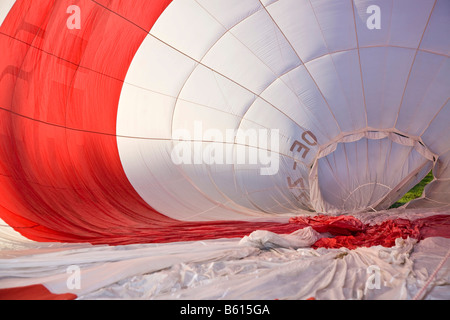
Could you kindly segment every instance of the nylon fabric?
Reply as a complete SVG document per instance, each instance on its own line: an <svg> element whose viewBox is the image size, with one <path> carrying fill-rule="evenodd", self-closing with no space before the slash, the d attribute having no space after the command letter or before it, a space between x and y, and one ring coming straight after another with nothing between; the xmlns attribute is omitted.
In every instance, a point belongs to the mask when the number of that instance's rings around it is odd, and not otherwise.
<svg viewBox="0 0 450 320"><path fill-rule="evenodd" d="M374 31L367 27L367 1L256 1L153 0L129 3L98 0L79 0L81 27L70 28L69 0L54 1L6 0L1 4L0 52L0 193L0 219L30 240L118 245L145 242L164 242L245 236L258 229L279 233L293 233L296 227L286 222L290 217L318 212L335 215L386 209L432 169L435 179L426 187L423 197L408 204L408 208L446 209L448 205L449 151L448 129L449 41L438 27L447 23L449 6L445 0L388 1L383 7L383 27ZM172 156L175 147L182 141L192 143L189 150L228 150L230 163L204 162L176 164ZM242 141L236 136L226 134L227 130L263 133L271 142L261 146L260 140ZM255 164L238 162L239 156L256 151L272 160ZM190 139L179 139L179 130L190 133ZM218 153L212 152L206 158L214 158Z"/></svg>

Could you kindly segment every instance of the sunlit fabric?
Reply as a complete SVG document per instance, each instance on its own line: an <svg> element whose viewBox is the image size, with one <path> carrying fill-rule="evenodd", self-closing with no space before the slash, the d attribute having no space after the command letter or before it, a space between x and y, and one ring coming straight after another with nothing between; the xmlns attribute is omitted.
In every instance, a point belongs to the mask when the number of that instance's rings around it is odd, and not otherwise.
<svg viewBox="0 0 450 320"><path fill-rule="evenodd" d="M313 248L356 248L380 245L395 246L397 238L420 240L428 236L447 237L450 202L450 59L450 2L446 0L142 0L125 1L91 0L0 0L0 236L11 230L30 242L84 243L88 245L123 245L242 238L257 230L278 234L291 234L325 217L329 228L314 232L332 233L321 237ZM402 209L425 213L433 223L420 224L393 218L379 228L347 217L353 214L377 213L388 209L431 171L434 178L421 197L406 204ZM342 234L333 234L335 219L354 223ZM24 282L24 288L45 296L47 291ZM395 230L386 240L383 227ZM298 223L310 219L306 226Z"/></svg>

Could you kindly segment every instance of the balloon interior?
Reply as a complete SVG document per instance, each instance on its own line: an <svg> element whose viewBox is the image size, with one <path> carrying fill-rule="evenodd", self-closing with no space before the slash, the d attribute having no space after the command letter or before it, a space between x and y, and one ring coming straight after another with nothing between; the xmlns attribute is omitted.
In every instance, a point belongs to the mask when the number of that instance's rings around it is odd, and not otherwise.
<svg viewBox="0 0 450 320"><path fill-rule="evenodd" d="M0 9L0 249L1 267L12 255L25 265L34 263L25 250L52 252L55 264L45 264L46 268L76 265L96 261L83 250L106 250L103 262L114 260L120 277L98 280L93 269L70 269L72 274L80 273L90 286L69 286L64 272L51 281L50 271L13 281L22 269L16 264L0 281L0 297L12 297L18 292L32 297L71 298L86 296L127 277L157 272L184 262L215 260L225 252L244 250L247 258L255 255L254 250L282 249L286 258L306 247L310 252L337 249L351 255L360 250L404 250L399 248L419 246L416 251L448 247L450 235L450 107L449 103L450 83L450 2L446 0L340 0L147 0L125 1L87 0L1 0ZM262 295L267 298L375 298L381 291L391 298L411 298L422 293L419 285L406 293L390 289L348 292L341 288L330 296L318 289L292 292L285 287ZM434 176L420 197L395 210L390 207L431 171ZM146 252L148 270L124 253ZM236 288L233 298L253 298L256 291L249 289L240 295ZM220 293L203 296L192 287L188 297L220 298ZM435 298L450 297L448 286L435 294ZM440 250L435 255L446 263L449 254ZM317 274L307 273L311 281L323 281ZM430 275L437 263L426 265ZM211 246L198 249L203 240ZM171 298L169 291L157 297Z"/></svg>

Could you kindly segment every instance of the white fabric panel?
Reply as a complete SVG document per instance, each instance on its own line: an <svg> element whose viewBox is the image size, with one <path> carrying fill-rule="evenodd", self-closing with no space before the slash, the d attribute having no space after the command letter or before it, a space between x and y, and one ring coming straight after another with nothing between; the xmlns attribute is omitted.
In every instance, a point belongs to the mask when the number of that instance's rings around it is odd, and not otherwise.
<svg viewBox="0 0 450 320"><path fill-rule="evenodd" d="M260 0L261 3L266 7L270 5L275 2L280 1L278 0Z"/></svg>
<svg viewBox="0 0 450 320"><path fill-rule="evenodd" d="M345 95L348 113L346 112L339 111L337 117L341 118L345 116L350 117L354 122L353 129L360 129L361 127L366 125L366 114L364 97L361 74L361 70L357 50L348 51L335 53L331 55L332 60L337 76L337 86L342 90Z"/></svg>
<svg viewBox="0 0 450 320"><path fill-rule="evenodd" d="M363 101L359 99L359 105L351 105L347 97L346 92L343 88L343 84L337 71L336 63L331 55L326 55L326 56L316 59L306 64L306 68L308 69L327 101L327 103L338 123L341 131L348 132L355 131L366 127L366 121ZM354 90L358 93L358 87Z"/></svg>
<svg viewBox="0 0 450 320"><path fill-rule="evenodd" d="M310 174L310 191L312 204L319 210L331 210L329 205L322 200L323 195L319 187L324 188L328 185L318 181L318 165L326 161L328 173L326 177L341 185L340 189L351 188L358 190L362 187L367 188L371 185L380 189L379 181L385 179L384 187L390 189L389 193L381 194L379 199L373 202L377 209L386 209L412 187L423 179L431 169L434 156L424 149L420 143L393 133L379 132L367 132L345 136L340 140L342 153L339 153L337 142L322 150L318 153L319 161L315 163ZM369 139L377 141L388 141L379 146L373 142L367 141L368 147L361 144L361 140ZM333 194L335 198L334 205L343 201L345 195ZM337 165L331 166L329 161L335 157L339 157L341 168ZM345 170L345 164L341 161L347 161L348 178L342 176L342 170ZM347 148L355 148L360 145L359 151L363 155L358 155L354 150L348 153ZM383 158L383 154L392 160L389 161ZM326 192L334 190L330 187ZM398 146L391 146L395 142ZM339 212L339 208L333 208ZM369 163L375 164L370 167ZM324 171L323 167L319 169ZM362 198L355 202L363 200Z"/></svg>
<svg viewBox="0 0 450 320"><path fill-rule="evenodd" d="M424 165L428 160L424 158L412 148L394 143L388 139L375 140L361 139L356 142L339 144L335 152L318 160L318 177L322 198L321 209L327 212L354 212L368 207L375 208L380 200L384 197L412 172Z"/></svg>
<svg viewBox="0 0 450 320"><path fill-rule="evenodd" d="M208 67L220 73L253 92L257 94L261 93L275 78L273 72L252 52L231 34L227 33L213 46L204 58L202 62Z"/></svg>
<svg viewBox="0 0 450 320"><path fill-rule="evenodd" d="M393 127L397 118L399 108L402 100L403 94L414 57L414 50L408 49L387 47L381 48L365 48L360 50L361 62L368 121L368 127L385 129Z"/></svg>
<svg viewBox="0 0 450 320"><path fill-rule="evenodd" d="M0 26L1 26L7 15L15 3L16 0L2 0L0 3Z"/></svg>
<svg viewBox="0 0 450 320"><path fill-rule="evenodd" d="M422 136L423 142L436 154L440 155L446 152L450 149L450 142L448 138L449 132L450 106L450 101L448 98L445 104L430 124Z"/></svg>
<svg viewBox="0 0 450 320"><path fill-rule="evenodd" d="M310 167L306 164L293 159L289 157L283 156L281 160L280 171L284 176L280 190L286 189L286 182L289 191L288 196L289 204L296 209L292 211L300 214L305 212L305 210L310 211L314 210L310 201L309 180L308 175ZM299 209L303 210L303 212L298 210Z"/></svg>
<svg viewBox="0 0 450 320"><path fill-rule="evenodd" d="M179 166L184 176L192 182L196 189L200 190L210 198L228 205L234 205L234 200L243 205L249 205L248 201L240 199L245 192L245 184L243 189L236 186L235 181L226 180L222 182L224 174L233 177L238 174L232 164L236 162L233 148L233 144L236 143L234 135L227 134L227 130L231 128L237 128L241 122L241 118L228 113L221 112L214 109L201 106L185 101L179 100L174 115L173 130L181 129L187 131L191 139L195 141L219 141L213 144L209 142L202 143L196 142L192 144L192 159L194 164L195 148L201 148L201 155L204 161L205 154L210 150L217 156L218 149L222 151L224 155L217 157L221 161L213 166L200 160L197 165L187 164ZM251 171L259 175L258 165L253 167ZM206 136L209 129L211 133L217 132L218 136ZM231 161L227 161L231 153ZM249 141L250 145L255 142ZM216 186L218 182L221 187ZM223 188L229 192L224 192ZM230 186L225 187L226 183ZM238 142L240 146L244 146Z"/></svg>
<svg viewBox="0 0 450 320"><path fill-rule="evenodd" d="M450 180L442 180L440 181L436 181L432 184L430 184L426 186L424 191L427 198L437 202L439 202L443 204L447 204L447 200L450 195Z"/></svg>
<svg viewBox="0 0 450 320"><path fill-rule="evenodd" d="M173 1L159 18L151 30L150 33L162 41L172 46L196 60L200 60L211 46L213 45L220 35L226 32L226 29L220 24L194 0L186 0L182 1Z"/></svg>
<svg viewBox="0 0 450 320"><path fill-rule="evenodd" d="M255 122L259 124L264 128L275 128L279 130L283 143L280 143L280 152L284 154L291 154L290 149L296 138L297 137L301 137L305 130L306 129L302 128L286 115L275 109L270 105L261 99L257 99L247 112L245 116L246 121L242 121L240 128L244 130L255 128ZM305 159L301 159L299 154L293 154L292 156L300 161L312 162L315 148L311 147L312 150Z"/></svg>
<svg viewBox="0 0 450 320"><path fill-rule="evenodd" d="M226 78L201 65L199 65L190 76L179 95L179 99L198 104L199 105L223 111L237 116L242 117L247 109L256 98L254 94Z"/></svg>
<svg viewBox="0 0 450 320"><path fill-rule="evenodd" d="M196 169L200 172L203 171L207 171L207 175L210 182L213 186L216 189L228 200L225 202L228 207L232 207L238 210L248 210L248 208L259 210L250 202L249 202L245 194L245 190L242 189L242 185L236 182L236 173L232 165L225 165L207 166L200 166ZM185 166L189 174L190 169ZM194 171L190 173L195 174ZM207 188L205 192L208 192Z"/></svg>
<svg viewBox="0 0 450 320"><path fill-rule="evenodd" d="M258 207L254 207L251 202L248 201L246 195L245 196L246 191L242 189L240 184L236 184L227 179L227 183L228 189L224 190L218 186L224 187L224 184L218 185L215 183L226 174L232 177L237 175L234 171L232 165L222 164L216 165L211 170L212 166L200 165L195 166L182 164L179 168L183 173L183 174L191 183L196 189L200 190L204 198L209 198L217 204L221 204L230 211L235 210L240 212L244 212L248 214L252 211L247 208L254 208L255 215L260 211ZM216 216L216 220L225 219L230 219L228 214L223 211L220 216ZM195 216L186 218L187 220L205 220L201 215L195 215ZM214 214L217 209L214 209L214 212L207 212L207 219ZM199 207L204 207L204 206L200 200ZM182 220L186 220L184 213ZM182 190L179 190L179 194L182 195ZM225 192L227 190L229 194Z"/></svg>
<svg viewBox="0 0 450 320"><path fill-rule="evenodd" d="M231 135L227 140L226 130L230 128L237 128L241 118L232 114L220 111L182 100L178 100L174 111L173 122L173 133L177 133L177 130L185 130L189 137L195 141L208 141L209 139L204 139L205 131L212 129L221 133L224 139L219 139L219 141L235 142ZM196 134L196 128L201 129L202 130L200 134Z"/></svg>
<svg viewBox="0 0 450 320"><path fill-rule="evenodd" d="M312 113L313 119L319 119L318 124L320 131L318 132L322 132L330 139L331 139L338 135L340 131L336 120L319 89L305 67L306 66L300 66L282 77L283 82L296 94L304 106L302 109L302 118L306 119L304 115L308 114L307 120L311 117L308 115ZM316 134L317 130L313 132Z"/></svg>
<svg viewBox="0 0 450 320"><path fill-rule="evenodd" d="M312 145L305 158L302 157L304 149L298 153L293 153L290 149L294 142L290 137L301 136L302 130L292 123L290 127L287 126L286 118L262 101L258 101L245 117L255 120L256 116L264 113L268 116L265 121L270 120L276 124L284 125L283 131L280 130L280 149L279 154L274 154L277 158L272 166L279 169L276 175L259 176L258 170L249 170L254 166L238 163L234 165L236 181L258 207L269 212L287 213L300 207L305 209L310 207L308 194L307 190L308 186L308 171L309 165L312 161L315 151ZM244 131L255 129L255 122L244 119L239 127ZM235 152L259 152L258 148L250 147L243 150L236 150L241 146L237 144L234 148ZM298 188L306 188L301 192L306 193L301 200L294 198L299 196ZM260 122L264 122L264 119L260 119ZM287 206L291 210L286 210ZM301 182L297 179L302 178ZM284 206L284 210L280 210ZM296 163L294 167L294 160Z"/></svg>
<svg viewBox="0 0 450 320"><path fill-rule="evenodd" d="M447 55L447 57L450 53L450 5L449 1L445 0L437 0L437 1L426 30L422 40L420 48L424 50L428 50L434 52Z"/></svg>
<svg viewBox="0 0 450 320"><path fill-rule="evenodd" d="M196 65L196 62L166 45L160 41L150 36L147 36L134 57L130 67L133 72L128 72L125 82L133 85L159 93L175 97L177 96L184 83ZM133 100L123 102L133 106ZM155 112L160 108L153 108Z"/></svg>
<svg viewBox="0 0 450 320"><path fill-rule="evenodd" d="M351 1L339 1L317 0L310 0L312 7L324 40L329 52L333 52L357 48L356 39L355 25L353 20L352 3Z"/></svg>
<svg viewBox="0 0 450 320"><path fill-rule="evenodd" d="M133 137L171 139L171 128L170 124L172 119L173 109L176 102L175 98L170 96L143 89L134 85L124 83L122 90L122 96L126 96L133 103L133 108L124 109L119 108L117 117L121 119L116 128L117 135L122 136ZM142 123L146 124L144 127Z"/></svg>
<svg viewBox="0 0 450 320"><path fill-rule="evenodd" d="M283 214L290 213L303 206L300 202L296 201L294 197L290 194L286 193L286 188L283 186L287 183L285 179L281 179L280 175L272 176L265 176L260 180L260 184L257 186L251 183L255 178L251 171L237 170L236 179L238 184L245 186L242 196L245 196L260 212L270 214ZM303 207L306 208L306 203Z"/></svg>
<svg viewBox="0 0 450 320"><path fill-rule="evenodd" d="M274 27L273 21L265 10L261 10L246 19L234 27L230 32L237 38L248 48L266 65L271 69L274 74L278 77L301 64L300 60L291 46L284 37L278 28Z"/></svg>
<svg viewBox="0 0 450 320"><path fill-rule="evenodd" d="M382 46L387 44L404 47L413 48L417 48L420 42L434 4L434 0L411 0L378 0L374 1L370 0L360 0L355 2L355 14L359 45L360 47L375 46ZM380 9L380 29L368 29L367 22L374 13L366 10L372 5L377 5Z"/></svg>
<svg viewBox="0 0 450 320"><path fill-rule="evenodd" d="M225 166L219 165L212 169L208 167L203 168L210 171L209 176L214 185L228 200L226 203L227 207L233 208L236 210L247 212L251 208L256 209L255 214L261 216L261 212L266 212L270 214L281 214L297 209L299 205L294 198L285 192L283 187L286 181L281 179L280 175L272 176L263 176L259 177L254 170L245 169L243 165L236 165L229 169L224 169ZM248 182L259 179L259 184L255 185Z"/></svg>
<svg viewBox="0 0 450 320"><path fill-rule="evenodd" d="M244 216L251 211L243 212L238 216L233 210L222 209L227 205L222 205L205 193L209 190L196 189L195 182L191 181L185 170L189 168L200 173L202 167L192 166L178 166L174 165L170 156L174 144L169 141L140 140L119 138L121 160L127 164L126 170L127 176L143 199L150 204L154 209L167 214L176 219L185 220L210 220L233 219ZM221 194L219 199L224 200Z"/></svg>
<svg viewBox="0 0 450 320"><path fill-rule="evenodd" d="M448 92L449 84L448 41L444 38L449 2L428 0L363 0L345 1L323 0L230 0L174 0L160 17L134 58L124 84L119 105L117 129L119 150L124 169L131 183L150 206L166 215L182 220L249 219L259 215L267 219L276 214L304 213L306 209L330 212L365 209L369 206L387 207L428 171L437 158L436 172L448 172ZM277 129L279 147L259 144L260 140L239 141L235 135L237 129L274 135ZM174 159L171 154L181 138L192 142L187 150L191 163L175 163L184 157L182 152ZM368 9L373 4L381 9L381 29L369 29L367 22L372 14ZM255 163L237 161L252 154L258 156ZM430 206L434 191L430 191L425 206ZM263 164L260 157L263 153L270 162ZM273 175L261 174L269 169L273 169ZM179 137L183 131L188 137Z"/></svg>
<svg viewBox="0 0 450 320"><path fill-rule="evenodd" d="M402 131L413 135L420 136L430 122L449 97L450 79L450 60L442 56L424 52L418 52L410 75L403 99L397 123L396 128Z"/></svg>
<svg viewBox="0 0 450 320"><path fill-rule="evenodd" d="M329 140L329 138L333 136L333 133L329 133L329 129L319 123L319 119L324 119L319 117L318 112L314 113L308 108L294 89L294 88L288 86L291 77L295 77L296 72L292 71L270 85L260 96L274 106L282 106L282 109L286 116L293 120L300 128L304 128L304 130L313 132L319 142L324 142ZM335 125L335 123L331 116L330 117L331 125ZM312 87L313 91L316 87ZM306 86L301 89L306 89Z"/></svg>
<svg viewBox="0 0 450 320"><path fill-rule="evenodd" d="M327 53L328 51L312 7L309 0L283 0L274 3L266 9L276 22L277 25L286 37L304 63Z"/></svg>
<svg viewBox="0 0 450 320"><path fill-rule="evenodd" d="M412 48L417 48L421 40L432 9L435 2L435 0L395 0L393 3L392 15L389 27L390 28L389 39L389 44L397 46ZM383 10L383 15L387 14ZM381 26L382 28L386 26L386 24Z"/></svg>
<svg viewBox="0 0 450 320"><path fill-rule="evenodd" d="M435 167L433 171L434 176L443 179L450 179L450 150L448 150L448 151L439 156L438 160Z"/></svg>
<svg viewBox="0 0 450 320"><path fill-rule="evenodd" d="M163 205L166 209L176 210L182 205L183 199L176 197L177 190L179 192L178 188L171 188L174 182L176 182L185 187L186 181L176 167L170 165L170 162L159 161L161 157L167 157L166 154L170 154L172 143L167 141L144 140L142 141L134 139L120 138L119 136L118 141L121 160L127 165L124 168L129 180L133 182L133 186L143 199L149 203L157 210ZM189 207L191 204L186 204L186 209L189 214L194 214ZM146 160L153 161L153 166L148 168ZM192 197L192 190L188 188L184 191ZM169 198L170 196L171 201L164 201ZM146 149L152 151L146 153ZM143 157L149 155L148 159ZM170 161L170 158L166 160Z"/></svg>
<svg viewBox="0 0 450 320"><path fill-rule="evenodd" d="M255 13L263 9L260 2L257 0L229 0L225 1L221 0L196 0L197 3L205 9L208 13L228 30L242 21L251 16Z"/></svg>
<svg viewBox="0 0 450 320"><path fill-rule="evenodd" d="M389 40L390 28L393 4L397 0L353 0L354 6L354 21L358 38L358 42L359 48L374 46L382 46L387 44ZM375 13L371 11L367 12L370 6L378 6L380 9L380 14L381 22L380 29L369 29L367 25L369 19L369 22L374 22L370 19Z"/></svg>
<svg viewBox="0 0 450 320"><path fill-rule="evenodd" d="M439 211L450 207L450 206L447 201L446 203L437 202L433 200L426 198L418 198L405 205L406 208L411 209L432 210L434 210Z"/></svg>

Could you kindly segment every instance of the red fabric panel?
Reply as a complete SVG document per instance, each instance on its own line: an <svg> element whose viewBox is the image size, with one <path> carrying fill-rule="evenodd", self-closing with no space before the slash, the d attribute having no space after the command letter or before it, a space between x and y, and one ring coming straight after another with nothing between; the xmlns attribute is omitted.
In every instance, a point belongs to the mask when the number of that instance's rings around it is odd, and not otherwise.
<svg viewBox="0 0 450 320"><path fill-rule="evenodd" d="M335 235L350 235L358 231L363 231L365 228L364 224L359 220L351 216L333 216L320 215L312 217L295 217L290 219L290 222L298 225L303 228L309 226L310 226L318 232L322 233L329 232Z"/></svg>
<svg viewBox="0 0 450 320"><path fill-rule="evenodd" d="M395 245L395 240L398 238L405 238L409 237L419 239L420 235L419 228L413 224L408 220L397 219L386 221L379 225L371 226L366 226L365 230L360 232L355 233L355 235L339 236L332 238L323 238L318 240L313 246L313 248L323 247L328 248L336 248L345 247L350 249L354 249L358 247L369 247L377 245L381 245L385 247L391 247Z"/></svg>
<svg viewBox="0 0 450 320"><path fill-rule="evenodd" d="M431 217L415 220L413 224L417 225L420 230L421 238L422 239L430 237L441 237L450 238L450 215L437 215Z"/></svg>
<svg viewBox="0 0 450 320"><path fill-rule="evenodd" d="M10 288L4 289L0 289L0 300L73 300L77 298L77 296L71 293L59 294L55 294L50 292L44 285L39 284L37 285L33 285L22 287Z"/></svg>
<svg viewBox="0 0 450 320"><path fill-rule="evenodd" d="M60 1L44 0L40 1L18 0L0 28L0 47L7 49L0 52L0 192L0 217L27 237L37 241L57 241L82 242L101 238L105 243L109 235L132 233L136 227L165 225L174 221L157 213L138 196L124 174L118 154L115 132L118 101L124 78L135 53L156 19L170 2L158 0L120 1L97 1L83 0L75 2L81 9L82 30L66 28L67 8L74 1L64 0Z"/></svg>
<svg viewBox="0 0 450 320"><path fill-rule="evenodd" d="M324 238L320 239L313 245L313 249L321 247L328 248L336 248L345 247L350 249L354 249L358 247L369 247L377 245L381 245L385 247L390 247L395 245L395 239L408 237L420 240L428 237L435 236L450 238L450 215L437 215L412 221L404 219L397 219L389 220L377 225L364 224L359 220L351 216L328 217L320 214L320 216L304 218L305 217L297 217L290 219L290 222L298 225L302 228L309 226L321 233L328 232L336 237Z"/></svg>

